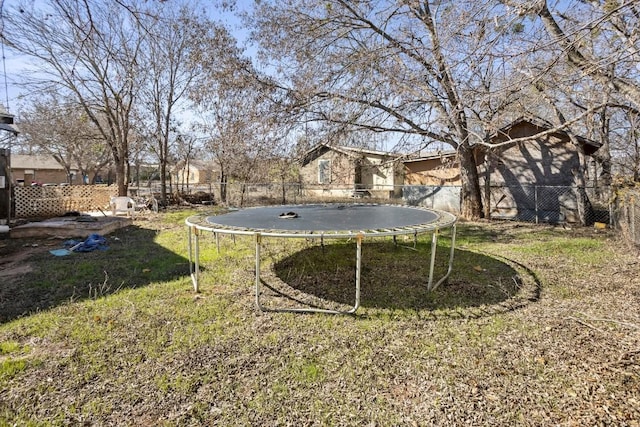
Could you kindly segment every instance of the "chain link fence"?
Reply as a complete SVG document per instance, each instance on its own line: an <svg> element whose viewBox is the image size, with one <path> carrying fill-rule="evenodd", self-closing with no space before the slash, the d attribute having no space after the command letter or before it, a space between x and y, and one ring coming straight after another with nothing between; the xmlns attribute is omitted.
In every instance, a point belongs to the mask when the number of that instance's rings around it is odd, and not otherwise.
<svg viewBox="0 0 640 427"><path fill-rule="evenodd" d="M277 204L304 203L304 198L301 183L241 183L235 182L223 184L216 183L208 184L199 184L181 185L176 187L167 186L169 203L179 203L181 199L190 203L203 204L218 204L223 203L230 206L243 206ZM149 186L141 187L129 187L130 195L139 196L152 195L159 199L161 191L159 183L155 183Z"/></svg>
<svg viewBox="0 0 640 427"><path fill-rule="evenodd" d="M610 206L608 194L603 193L601 189L570 186L554 186L521 185L517 186L492 186L489 190L489 211L491 219L506 219L539 223L572 223L588 225L598 222L606 224L610 224Z"/></svg>

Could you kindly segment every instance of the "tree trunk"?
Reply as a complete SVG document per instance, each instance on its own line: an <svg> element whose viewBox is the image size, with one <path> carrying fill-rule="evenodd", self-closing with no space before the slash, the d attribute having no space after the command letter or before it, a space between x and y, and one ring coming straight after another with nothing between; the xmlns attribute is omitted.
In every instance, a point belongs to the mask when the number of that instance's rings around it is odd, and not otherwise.
<svg viewBox="0 0 640 427"><path fill-rule="evenodd" d="M220 198L221 202L226 204L227 200L227 177L225 173L221 171L220 178Z"/></svg>
<svg viewBox="0 0 640 427"><path fill-rule="evenodd" d="M599 176L596 175L597 183L595 190L599 201L606 201L610 196L610 191L612 180L612 170L610 144L610 119L606 117L604 109L603 108L602 121L600 129L600 141L602 144L593 156L602 169ZM597 167L595 173L598 174Z"/></svg>
<svg viewBox="0 0 640 427"><path fill-rule="evenodd" d="M282 204L286 204L286 194L285 181L285 177L283 176L281 177L282 191Z"/></svg>
<svg viewBox="0 0 640 427"><path fill-rule="evenodd" d="M461 209L461 217L472 220L480 219L484 217L482 199L479 178L475 156L473 150L468 146L463 144L459 146L458 151L462 184L461 193L462 204Z"/></svg>
<svg viewBox="0 0 640 427"><path fill-rule="evenodd" d="M116 163L116 179L118 190L118 196L128 196L128 189L127 170L125 162L121 160Z"/></svg>
<svg viewBox="0 0 640 427"><path fill-rule="evenodd" d="M167 190L166 169L166 162L162 161L160 163L160 174L161 188L161 192L160 196L162 204L165 206L167 205Z"/></svg>
<svg viewBox="0 0 640 427"><path fill-rule="evenodd" d="M484 194L484 218L491 219L491 158L488 152L485 155L485 171Z"/></svg>
<svg viewBox="0 0 640 427"><path fill-rule="evenodd" d="M241 189L240 202L240 207L242 207L244 203L244 198L246 191L246 181L243 181L241 185Z"/></svg>

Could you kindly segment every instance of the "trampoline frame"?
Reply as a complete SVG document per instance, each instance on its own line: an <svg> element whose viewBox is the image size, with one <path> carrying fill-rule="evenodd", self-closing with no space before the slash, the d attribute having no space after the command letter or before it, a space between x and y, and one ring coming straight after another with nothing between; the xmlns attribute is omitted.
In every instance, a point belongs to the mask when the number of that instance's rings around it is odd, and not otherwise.
<svg viewBox="0 0 640 427"><path fill-rule="evenodd" d="M400 205L364 204L359 202L356 206L390 206L427 211L436 214L436 219L427 223L415 225L373 230L297 231L280 229L274 230L251 229L242 227L227 226L206 221L212 214L201 214L189 217L185 221L188 231L188 254L190 273L195 293L199 292L200 254L200 237L203 232L212 232L215 238L218 254L220 251L219 234L254 236L255 252L255 305L261 312L288 312L309 313L354 314L360 305L360 294L362 259L362 243L365 238L392 236L395 244L397 236L413 235L415 243L418 235L431 232L431 248L427 289L432 292L448 278L453 268L455 245L457 217L450 213L429 208ZM356 250L355 302L349 310L338 310L310 307L266 307L261 304L260 297L261 244L264 237L321 239L322 244L327 239L338 239L355 238ZM434 270L438 237L441 230L452 228L451 237L451 245L447 271L444 276L434 283ZM297 205L286 205L288 209ZM265 206L246 209L258 209ZM322 206L332 206L326 204Z"/></svg>

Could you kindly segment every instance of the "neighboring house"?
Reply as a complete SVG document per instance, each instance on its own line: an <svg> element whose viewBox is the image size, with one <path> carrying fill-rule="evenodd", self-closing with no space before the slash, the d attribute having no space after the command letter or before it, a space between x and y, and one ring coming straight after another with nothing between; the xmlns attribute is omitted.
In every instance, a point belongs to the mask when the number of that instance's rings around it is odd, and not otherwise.
<svg viewBox="0 0 640 427"><path fill-rule="evenodd" d="M61 164L51 155L33 155L11 154L11 168L13 181L16 185L47 184L82 184L82 178L76 169L72 169L69 174Z"/></svg>
<svg viewBox="0 0 640 427"><path fill-rule="evenodd" d="M459 166L457 159L457 154L455 150L448 150L429 153L425 155L421 155L415 158L410 158L403 161L405 174L404 183L406 185L450 186L457 186L461 185L461 180Z"/></svg>
<svg viewBox="0 0 640 427"><path fill-rule="evenodd" d="M323 144L318 144L305 153L301 160L300 174L303 186L309 195L323 197L337 197L365 195L382 198L388 198L399 194L403 179L402 168L398 155L390 153L358 148Z"/></svg>
<svg viewBox="0 0 640 427"><path fill-rule="evenodd" d="M178 187L183 187L195 185L218 183L220 175L220 167L215 161L206 161L194 159L187 162L179 162L174 171L174 176L175 182Z"/></svg>
<svg viewBox="0 0 640 427"><path fill-rule="evenodd" d="M439 209L458 214L460 210L460 191L461 181L460 170L455 149L430 153L413 158L403 160L405 176L402 197L405 202L412 205L420 205L431 208Z"/></svg>

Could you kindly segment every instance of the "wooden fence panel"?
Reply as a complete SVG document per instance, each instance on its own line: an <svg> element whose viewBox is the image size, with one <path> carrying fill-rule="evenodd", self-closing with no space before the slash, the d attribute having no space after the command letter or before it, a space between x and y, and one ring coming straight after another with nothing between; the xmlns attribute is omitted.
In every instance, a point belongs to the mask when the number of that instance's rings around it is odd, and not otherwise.
<svg viewBox="0 0 640 427"><path fill-rule="evenodd" d="M46 186L14 187L15 213L15 218L52 217L59 216L71 211L87 212L107 209L111 197L117 195L117 187L102 185L72 185L68 186Z"/></svg>

